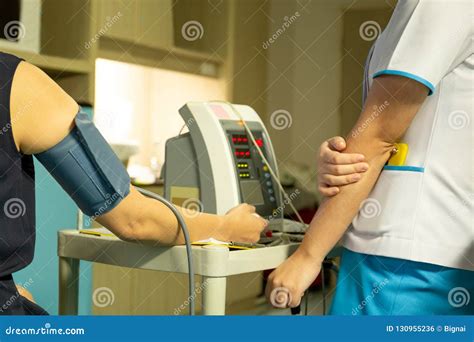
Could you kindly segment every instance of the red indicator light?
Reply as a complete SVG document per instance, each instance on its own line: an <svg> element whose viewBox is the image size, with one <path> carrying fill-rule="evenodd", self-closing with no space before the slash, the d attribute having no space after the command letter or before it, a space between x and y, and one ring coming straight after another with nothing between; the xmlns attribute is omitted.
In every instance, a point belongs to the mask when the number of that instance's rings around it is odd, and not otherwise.
<svg viewBox="0 0 474 342"><path fill-rule="evenodd" d="M250 152L248 150L245 154L246 156L250 156Z"/></svg>
<svg viewBox="0 0 474 342"><path fill-rule="evenodd" d="M259 147L262 147L263 145L263 140L261 139L256 139L256 142Z"/></svg>
<svg viewBox="0 0 474 342"><path fill-rule="evenodd" d="M247 138L243 138L243 142L248 142L248 139Z"/></svg>
<svg viewBox="0 0 474 342"><path fill-rule="evenodd" d="M234 137L232 139L233 142L236 142L237 139Z"/></svg>

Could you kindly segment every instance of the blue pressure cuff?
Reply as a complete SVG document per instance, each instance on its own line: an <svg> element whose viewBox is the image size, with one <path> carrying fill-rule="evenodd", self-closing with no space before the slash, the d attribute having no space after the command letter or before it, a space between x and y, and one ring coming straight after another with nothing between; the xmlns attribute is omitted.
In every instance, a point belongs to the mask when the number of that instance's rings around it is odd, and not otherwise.
<svg viewBox="0 0 474 342"><path fill-rule="evenodd" d="M79 207L86 215L96 217L107 213L119 204L130 193L130 178L125 168L101 134L86 114L79 112L75 119L75 128L59 143L50 149L35 156L40 162L71 197Z"/></svg>

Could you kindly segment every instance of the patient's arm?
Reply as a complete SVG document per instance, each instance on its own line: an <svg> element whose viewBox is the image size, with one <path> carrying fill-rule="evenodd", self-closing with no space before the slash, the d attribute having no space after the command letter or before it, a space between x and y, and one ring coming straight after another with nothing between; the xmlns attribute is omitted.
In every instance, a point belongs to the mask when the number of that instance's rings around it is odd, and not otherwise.
<svg viewBox="0 0 474 342"><path fill-rule="evenodd" d="M124 240L166 244L184 244L184 237L174 214L163 204L154 199L145 197L132 187L129 195L114 209L97 219L98 222L107 227ZM259 240L261 231L266 227L267 221L254 214L256 208L245 203L231 210L223 216L201 213L180 207L176 207L181 213L187 225L192 242L209 238L213 238L225 241L254 242Z"/></svg>
<svg viewBox="0 0 474 342"><path fill-rule="evenodd" d="M365 155L370 167L358 183L350 184L343 187L338 195L324 201L311 223L310 228L301 247L301 251L321 261L335 245L342 236L358 211L361 204L368 196L374 186L383 167L390 157L396 142L403 136L428 94L427 88L414 80L396 76L382 76L375 79L364 108L355 126L347 137L347 153L356 152Z"/></svg>
<svg viewBox="0 0 474 342"><path fill-rule="evenodd" d="M342 186L339 194L324 201L312 221L302 244L294 255L283 264L271 275L267 295L276 287L289 287L293 294L292 306L298 305L300 296L317 276L312 269L317 269L325 257L340 239L357 213L362 202L367 198L377 179L384 165L389 158L396 142L403 136L428 94L428 89L420 83L406 78L395 76L382 76L375 79L372 86L360 117L347 139L347 152L363 154L370 166L359 182ZM380 109L385 108L375 112L374 108Z"/></svg>
<svg viewBox="0 0 474 342"><path fill-rule="evenodd" d="M13 136L18 149L25 154L36 154L46 151L57 144L66 137L74 126L74 120L79 108L76 102L42 71L33 65L23 62L18 67L13 81L10 107ZM97 221L112 231L122 239L167 244L182 244L185 240L176 219L170 210L158 201L147 198L132 188L130 194L109 212L97 218ZM212 237L221 240L230 241L255 242L260 238L260 234L267 224L266 220L255 214L255 207L243 203L230 211L227 215L221 216L190 212L181 208L177 208L182 212L189 229L191 239L195 241Z"/></svg>

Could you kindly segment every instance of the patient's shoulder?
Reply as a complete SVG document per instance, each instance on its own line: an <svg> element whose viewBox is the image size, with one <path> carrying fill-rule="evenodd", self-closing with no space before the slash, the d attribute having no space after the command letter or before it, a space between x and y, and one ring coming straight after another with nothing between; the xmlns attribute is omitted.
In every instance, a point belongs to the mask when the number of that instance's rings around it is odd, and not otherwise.
<svg viewBox="0 0 474 342"><path fill-rule="evenodd" d="M55 82L45 73L37 67L26 62L22 62L18 67L13 80L11 96L11 115L13 132L15 140L23 153L32 154L44 151L53 146L68 134L78 109L77 103Z"/></svg>

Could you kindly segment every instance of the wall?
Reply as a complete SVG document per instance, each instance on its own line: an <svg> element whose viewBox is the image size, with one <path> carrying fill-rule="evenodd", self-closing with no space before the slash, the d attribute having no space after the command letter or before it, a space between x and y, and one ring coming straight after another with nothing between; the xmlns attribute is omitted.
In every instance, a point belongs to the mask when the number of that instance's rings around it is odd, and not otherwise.
<svg viewBox="0 0 474 342"><path fill-rule="evenodd" d="M151 157L156 157L159 165L163 165L165 144L167 139L178 135L184 124L178 111L186 102L195 101L226 100L226 88L224 82L220 79L173 71L154 68L114 61L98 59L96 65L96 124L109 142L120 143L137 143L140 147L140 153L133 157L131 163L146 166L150 166Z"/></svg>
<svg viewBox="0 0 474 342"><path fill-rule="evenodd" d="M345 134L352 126L360 113L361 107L361 84L363 73L363 67L368 50L373 42L360 38L359 27L366 21L376 21L383 30L394 6L393 1L362 0L357 2L347 1L327 1L323 0L301 1L272 0L268 6L268 37L274 37L266 47L267 62L266 120L278 157L281 173L288 171L295 175L301 186L309 191L316 192L317 153L321 143L332 136Z"/></svg>
<svg viewBox="0 0 474 342"><path fill-rule="evenodd" d="M323 140L339 133L342 73L342 61L345 57L342 49L343 23L342 9L328 2L317 1L307 2L299 2L279 0L272 0L270 7L270 36L277 33L284 24L286 19L298 13L297 18L268 48L267 84L267 112L270 113L267 124L274 142L281 170L298 168L301 174L300 179L301 185L311 191L316 191L316 183L314 177L316 154L318 147ZM287 121L278 122L278 117Z"/></svg>
<svg viewBox="0 0 474 342"><path fill-rule="evenodd" d="M259 115L265 118L266 112L266 101L265 97L266 81L266 67L267 61L266 52L261 48L262 43L267 37L268 6L269 2L266 0L230 0L228 3L229 9L227 45L227 57L225 65L225 75L229 98L233 103L246 104L254 108Z"/></svg>
<svg viewBox="0 0 474 342"><path fill-rule="evenodd" d="M362 88L364 67L368 53L375 40L386 25L391 15L391 7L387 5L385 9L366 9L347 11L344 15L344 49L350 58L345 58L342 64L343 70L343 98L349 99L342 104L341 131L344 135L348 133L355 123L362 109ZM366 32L364 35L364 27Z"/></svg>

